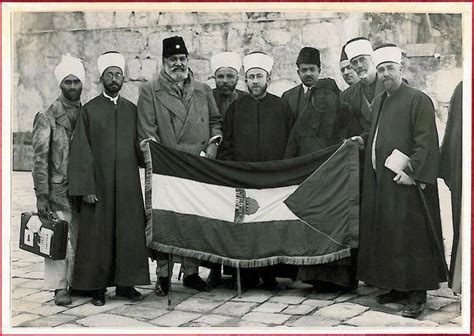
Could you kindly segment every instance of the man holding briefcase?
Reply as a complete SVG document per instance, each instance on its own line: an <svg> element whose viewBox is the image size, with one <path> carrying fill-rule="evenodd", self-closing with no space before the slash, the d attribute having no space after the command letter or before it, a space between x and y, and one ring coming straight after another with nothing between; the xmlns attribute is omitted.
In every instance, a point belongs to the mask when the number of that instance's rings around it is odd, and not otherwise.
<svg viewBox="0 0 474 336"><path fill-rule="evenodd" d="M33 127L33 163L32 170L35 192L37 199L37 208L39 215L51 218L58 218L68 222L69 241L65 260L55 260L45 259L45 282L48 288L55 289L54 300L55 304L60 306L72 304L67 285L71 285L77 229L72 214L71 205L68 196L68 178L67 174L70 144L71 136L81 107L80 98L85 75L85 71L82 62L78 59L67 55L62 57L62 62L55 68L55 75L61 90L61 96L48 108L35 116Z"/></svg>

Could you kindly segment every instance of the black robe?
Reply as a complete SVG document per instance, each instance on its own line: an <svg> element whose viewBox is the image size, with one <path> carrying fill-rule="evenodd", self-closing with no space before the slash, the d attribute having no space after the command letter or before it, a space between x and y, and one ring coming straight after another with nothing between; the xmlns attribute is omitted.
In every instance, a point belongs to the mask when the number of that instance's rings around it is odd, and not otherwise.
<svg viewBox="0 0 474 336"><path fill-rule="evenodd" d="M246 95L237 100L228 107L224 120L223 127L223 140L219 148L218 158L224 160L251 162L259 162L277 160L283 159L288 138L294 122L294 116L285 102L279 98L267 92L265 97L259 100L254 99L252 95Z"/></svg>
<svg viewBox="0 0 474 336"><path fill-rule="evenodd" d="M455 265L462 265L459 261L457 262L458 249L460 241L461 215L462 177L462 81L457 85L450 102L450 106L446 128L443 143L441 149L440 167L439 176L444 179L451 192L452 213L453 225L453 239L450 266L450 273L449 286L456 292L460 292L460 277L461 269Z"/></svg>
<svg viewBox="0 0 474 336"><path fill-rule="evenodd" d="M443 259L436 245L435 239L442 243L442 238L438 191L436 178L438 173L439 157L438 137L435 122L435 113L433 105L429 97L420 91L403 84L390 96L383 94L374 100L374 117L366 150L361 213L359 253L358 258L358 277L365 282L378 287L403 291L420 290L430 290L439 288L439 283L445 281ZM409 157L414 171L407 173L418 182L427 184L424 192L435 226L436 236L434 236L428 226L427 216L420 197L415 186L400 185L393 181L396 174L384 166L385 161L395 148ZM376 154L376 172L372 164L372 148L377 125L379 125L375 150Z"/></svg>
<svg viewBox="0 0 474 336"><path fill-rule="evenodd" d="M69 192L71 196L97 195L98 202L94 204L85 203L80 196L80 209L78 215L78 237L73 278L73 287L82 290L101 289L111 285L129 286L150 283L145 235L145 216L139 176L138 163L136 120L136 106L120 96L116 105L101 94L86 104L81 111L72 140L69 170Z"/></svg>

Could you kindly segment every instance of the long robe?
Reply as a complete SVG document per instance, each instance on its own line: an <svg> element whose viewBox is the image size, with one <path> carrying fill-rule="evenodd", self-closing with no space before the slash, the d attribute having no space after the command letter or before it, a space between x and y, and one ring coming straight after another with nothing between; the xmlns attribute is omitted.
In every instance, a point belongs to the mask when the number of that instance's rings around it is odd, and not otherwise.
<svg viewBox="0 0 474 336"><path fill-rule="evenodd" d="M440 169L439 176L444 179L451 192L452 213L453 225L453 240L450 265L450 274L449 285L455 292L460 293L461 289L461 257L460 250L461 206L462 184L462 81L457 86L451 99L447 125L441 151Z"/></svg>
<svg viewBox="0 0 474 336"><path fill-rule="evenodd" d="M267 92L264 98L257 100L250 95L243 96L230 105L225 115L223 127L223 140L219 148L218 158L225 160L252 162L260 162L265 161L280 160L284 158L285 149L290 132L294 122L294 116L286 103L279 98Z"/></svg>
<svg viewBox="0 0 474 336"><path fill-rule="evenodd" d="M246 92L236 89L234 91L229 97L224 97L220 95L218 90L215 87L212 91L216 104L222 117L223 118L224 118L227 108L235 101L243 96L248 95L250 94Z"/></svg>
<svg viewBox="0 0 474 336"><path fill-rule="evenodd" d="M289 106L296 119L298 119L306 105L307 101L302 83L286 91L282 94L281 99L286 102Z"/></svg>
<svg viewBox="0 0 474 336"><path fill-rule="evenodd" d="M78 227L79 227L75 266L73 278L73 287L82 290L92 290L114 285L129 286L150 283L145 235L145 214L139 176L136 123L136 106L120 96L116 105L101 94L86 104L81 111L73 136L69 168L70 188L70 196L97 195L98 203L90 204L80 201L80 211L78 215Z"/></svg>
<svg viewBox="0 0 474 336"><path fill-rule="evenodd" d="M442 252L437 249L435 238L442 244L440 212L436 177L438 173L439 156L438 137L436 128L434 107L429 97L420 91L403 84L390 96L383 94L374 101L374 116L366 152L362 199L358 264L358 275L359 279L378 287L403 291L420 290L430 290L439 288L439 282L445 281ZM393 181L395 174L384 166L385 161L395 148L410 157L413 171L407 173L418 182L427 184L424 193L434 222L436 237L432 234L422 202L415 185L400 185ZM375 149L376 171L372 165L372 150L377 124L378 132Z"/></svg>

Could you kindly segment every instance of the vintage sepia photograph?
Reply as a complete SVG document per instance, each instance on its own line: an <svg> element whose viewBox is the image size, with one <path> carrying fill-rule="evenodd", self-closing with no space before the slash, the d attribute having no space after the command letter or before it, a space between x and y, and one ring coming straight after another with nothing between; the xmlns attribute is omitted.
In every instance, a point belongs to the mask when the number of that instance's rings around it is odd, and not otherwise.
<svg viewBox="0 0 474 336"><path fill-rule="evenodd" d="M472 5L467 3L72 3L2 4L2 332L7 333L258 333L468 333L471 328L471 161Z"/></svg>

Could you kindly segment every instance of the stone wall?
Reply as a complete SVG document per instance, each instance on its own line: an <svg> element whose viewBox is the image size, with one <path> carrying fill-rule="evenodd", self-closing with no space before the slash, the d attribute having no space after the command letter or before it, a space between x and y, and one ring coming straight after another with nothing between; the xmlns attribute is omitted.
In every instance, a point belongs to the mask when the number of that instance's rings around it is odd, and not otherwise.
<svg viewBox="0 0 474 336"><path fill-rule="evenodd" d="M175 35L182 35L190 53L190 66L198 79L214 86L213 80L210 76L210 56L223 51L234 51L243 56L249 52L261 49L274 57L275 62L270 91L278 95L299 82L295 62L299 50L304 46L313 46L321 50L322 66L322 77L333 77L342 90L346 87L338 68L341 47L348 39L361 35L368 36L375 41L388 40L400 43L401 47L426 48L425 43L420 47L417 31L423 23L415 15L409 14L402 16L397 25L382 29L374 27L374 14L353 13L315 12L302 13L254 12L210 13L200 12L110 12L99 12L22 13L14 15L13 101L13 132L30 132L35 113L47 107L60 94L54 75L54 69L60 60L62 54L69 53L83 59L86 69L86 78L83 88L82 102L86 102L100 92L99 76L96 64L97 57L105 51L116 50L125 55L127 61L126 80L121 94L136 103L140 84L155 77L160 68L163 38ZM436 101L447 102L456 84L461 78L461 69L456 67L456 62L450 62L452 55L438 55L422 52L409 59L410 65L406 76L414 84L425 90ZM452 79L444 87L440 87L440 78L446 75ZM238 86L244 90L245 86L241 79Z"/></svg>

